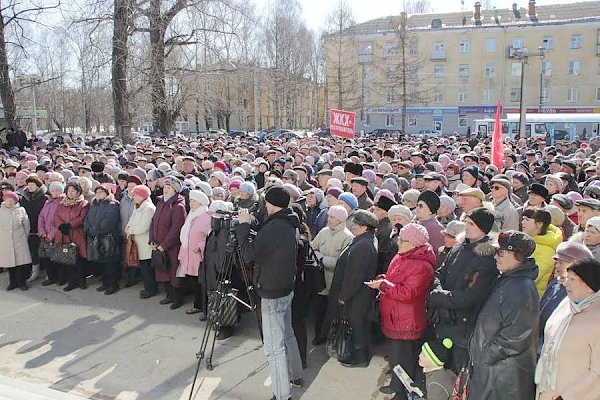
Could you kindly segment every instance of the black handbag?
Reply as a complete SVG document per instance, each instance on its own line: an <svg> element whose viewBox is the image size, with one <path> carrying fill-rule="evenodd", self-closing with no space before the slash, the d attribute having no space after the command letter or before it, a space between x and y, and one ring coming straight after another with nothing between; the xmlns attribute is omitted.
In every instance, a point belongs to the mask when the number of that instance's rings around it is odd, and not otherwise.
<svg viewBox="0 0 600 400"><path fill-rule="evenodd" d="M220 327L229 327L234 326L238 319L237 302L233 296L237 296L238 290L227 286L223 286L219 289L211 292L208 296L208 304L207 309L208 313L207 318L209 324L217 331Z"/></svg>
<svg viewBox="0 0 600 400"><path fill-rule="evenodd" d="M339 320L335 317L330 324L326 340L325 349L328 356L337 359L337 338L338 340L337 333L339 324Z"/></svg>
<svg viewBox="0 0 600 400"><path fill-rule="evenodd" d="M115 238L111 233L106 235L101 235L90 238L88 238L88 260L94 262L102 262L111 261L119 258L119 249Z"/></svg>
<svg viewBox="0 0 600 400"><path fill-rule="evenodd" d="M77 246L75 243L69 243L67 244L55 244L53 247L52 256L50 257L51 261L60 264L68 266L73 266L78 264L79 256Z"/></svg>
<svg viewBox="0 0 600 400"><path fill-rule="evenodd" d="M372 323L379 324L381 323L380 310L380 302L379 298L375 298L372 303L368 314L368 318Z"/></svg>
<svg viewBox="0 0 600 400"><path fill-rule="evenodd" d="M305 264L304 273L304 278L307 285L310 289L310 293L318 293L322 291L326 288L326 282L325 278L324 267L321 261L317 259L314 250L310 246L309 252L309 256Z"/></svg>
<svg viewBox="0 0 600 400"><path fill-rule="evenodd" d="M38 257L41 259L50 259L54 250L54 246L52 242L44 239L43 241L42 239L38 248Z"/></svg>
<svg viewBox="0 0 600 400"><path fill-rule="evenodd" d="M342 319L338 326L337 333L337 338L336 342L337 348L337 360L343 363L351 361L353 350L352 331L352 327L347 319Z"/></svg>
<svg viewBox="0 0 600 400"><path fill-rule="evenodd" d="M167 253L163 251L157 250L152 250L151 257L151 266L152 268L165 270L168 269L168 260Z"/></svg>

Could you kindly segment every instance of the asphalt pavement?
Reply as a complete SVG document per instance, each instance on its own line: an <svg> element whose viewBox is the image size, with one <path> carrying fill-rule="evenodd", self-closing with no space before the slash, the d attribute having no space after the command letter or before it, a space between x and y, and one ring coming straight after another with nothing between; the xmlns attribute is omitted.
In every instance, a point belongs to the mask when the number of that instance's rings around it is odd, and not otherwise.
<svg viewBox="0 0 600 400"><path fill-rule="evenodd" d="M100 284L97 278L88 280L89 289L64 292L58 286L41 287L37 280L28 291L15 290L7 293L8 276L6 272L0 274L0 378L0 398L5 395L12 382L20 382L31 387L73 394L84 398L102 400L119 400L188 399L191 385L197 363L195 356L206 326L193 315L184 314L191 300L177 311L159 304L160 296L144 300L138 299L139 286L122 290L110 297L95 291ZM234 336L216 344L213 360L215 368L210 372L202 362L193 399L266 400L272 397L268 368L253 314L245 314ZM305 387L292 389L293 399L361 399L382 400L388 398L378 393L378 388L388 382L382 347L374 348L375 355L368 368L347 369L325 355L323 346L315 347L309 344L308 368L304 372ZM12 389L27 390L14 384ZM309 341L313 337L309 329Z"/></svg>

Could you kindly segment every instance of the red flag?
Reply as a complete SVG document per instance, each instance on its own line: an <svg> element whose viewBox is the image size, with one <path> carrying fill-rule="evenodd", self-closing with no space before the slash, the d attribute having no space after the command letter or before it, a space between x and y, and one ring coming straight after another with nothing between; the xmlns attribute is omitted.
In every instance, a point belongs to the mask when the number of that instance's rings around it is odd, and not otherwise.
<svg viewBox="0 0 600 400"><path fill-rule="evenodd" d="M495 122L493 134L492 139L492 164L496 166L501 171L503 167L504 151L502 132L501 117L502 111L501 100L499 99L497 103Z"/></svg>

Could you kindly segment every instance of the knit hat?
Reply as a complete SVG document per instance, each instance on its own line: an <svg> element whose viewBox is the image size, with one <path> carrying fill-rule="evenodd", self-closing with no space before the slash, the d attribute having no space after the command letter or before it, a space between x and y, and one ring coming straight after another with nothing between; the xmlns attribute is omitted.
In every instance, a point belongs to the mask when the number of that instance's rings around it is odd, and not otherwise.
<svg viewBox="0 0 600 400"><path fill-rule="evenodd" d="M151 194L150 190L147 186L143 185L137 185L132 189L131 194L132 197L137 196L141 197L145 200L149 198Z"/></svg>
<svg viewBox="0 0 600 400"><path fill-rule="evenodd" d="M220 169L223 173L227 171L227 167L224 161L218 161L214 163L214 168L216 168Z"/></svg>
<svg viewBox="0 0 600 400"><path fill-rule="evenodd" d="M377 201L374 205L379 208L388 212L392 206L397 205L397 202L396 202L385 196L379 196L378 200Z"/></svg>
<svg viewBox="0 0 600 400"><path fill-rule="evenodd" d="M195 186L195 189L201 190L210 198L211 198L213 194L213 190L208 182L203 181L199 181Z"/></svg>
<svg viewBox="0 0 600 400"><path fill-rule="evenodd" d="M238 181L240 180L235 179L230 182L228 186L229 190L233 189L231 188L239 189L242 183L242 182Z"/></svg>
<svg viewBox="0 0 600 400"><path fill-rule="evenodd" d="M499 232L498 241L498 247L502 250L506 250L523 255L526 258L530 257L533 253L535 251L536 245L535 241L528 235L522 232L511 230Z"/></svg>
<svg viewBox="0 0 600 400"><path fill-rule="evenodd" d="M479 228L483 233L487 234L490 232L494 224L494 214L485 207L479 207L474 209L467 213L466 217L470 218Z"/></svg>
<svg viewBox="0 0 600 400"><path fill-rule="evenodd" d="M435 366L439 367L443 367L445 363L449 360L450 356L450 352L453 346L453 341L449 338L444 338L426 342L422 346L422 352L426 358L428 360Z"/></svg>
<svg viewBox="0 0 600 400"><path fill-rule="evenodd" d="M348 214L346 210L343 206L333 206L328 209L328 215L332 216L338 219L342 223L346 221L348 217Z"/></svg>
<svg viewBox="0 0 600 400"><path fill-rule="evenodd" d="M563 224L566 217L564 213L559 207L552 205L548 205L543 209L550 213L551 217L551 224L555 226L559 227Z"/></svg>
<svg viewBox="0 0 600 400"><path fill-rule="evenodd" d="M596 216L591 218L587 221L586 226L591 226L595 228L599 231L600 231L600 216Z"/></svg>
<svg viewBox="0 0 600 400"><path fill-rule="evenodd" d="M524 173L520 172L516 172L512 174L512 177L513 181L516 179L520 181L524 186L528 185L529 181L529 180L528 176Z"/></svg>
<svg viewBox="0 0 600 400"><path fill-rule="evenodd" d="M354 220L355 224L372 228L377 228L379 223L375 215L369 211L363 210L356 210L354 213Z"/></svg>
<svg viewBox="0 0 600 400"><path fill-rule="evenodd" d="M443 233L441 234L450 236L454 238L461 234L465 231L465 223L457 220L453 220L448 223L445 229L440 232Z"/></svg>
<svg viewBox="0 0 600 400"><path fill-rule="evenodd" d="M415 189L412 189L405 191L402 197L402 201L409 201L415 204L416 204L420 195L419 191Z"/></svg>
<svg viewBox="0 0 600 400"><path fill-rule="evenodd" d="M317 204L319 204L323 201L324 197L324 194L322 190L318 188L311 188L306 194L311 193L315 195L317 202Z"/></svg>
<svg viewBox="0 0 600 400"><path fill-rule="evenodd" d="M164 185L168 185L174 189L176 193L180 193L182 189L182 183L179 179L175 177L170 175L171 176L167 176L164 180Z"/></svg>
<svg viewBox="0 0 600 400"><path fill-rule="evenodd" d="M387 189L391 192L395 194L399 193L399 187L398 183L395 179L391 178L386 178L381 185L381 189Z"/></svg>
<svg viewBox="0 0 600 400"><path fill-rule="evenodd" d="M80 195L82 192L82 188L78 181L69 181L66 185L65 189L65 193L67 191L69 187L73 187Z"/></svg>
<svg viewBox="0 0 600 400"><path fill-rule="evenodd" d="M554 175L547 175L545 178L545 182L546 184L551 183L555 185L558 189L560 192L562 188L562 181L558 176Z"/></svg>
<svg viewBox="0 0 600 400"><path fill-rule="evenodd" d="M13 199L15 203L17 203L19 202L19 198L17 193L13 191L5 191L7 192L3 192L2 197L3 200Z"/></svg>
<svg viewBox="0 0 600 400"><path fill-rule="evenodd" d="M233 209L233 207L231 203L220 200L216 200L211 203L209 207L209 211L213 213L214 213L218 211L229 211Z"/></svg>
<svg viewBox="0 0 600 400"><path fill-rule="evenodd" d="M240 186L239 189L247 193L248 193L249 196L253 196L256 192L256 190L255 186L252 182L246 181L247 182L243 182Z"/></svg>
<svg viewBox="0 0 600 400"><path fill-rule="evenodd" d="M60 182L54 181L49 184L48 189L49 193L53 193L51 192L56 191L64 192L65 187L63 186L65 185Z"/></svg>
<svg viewBox="0 0 600 400"><path fill-rule="evenodd" d="M302 192L301 191L298 187L293 184L289 183L285 183L283 186L285 190L287 190L291 197L294 202L302 196Z"/></svg>
<svg viewBox="0 0 600 400"><path fill-rule="evenodd" d="M221 185L225 184L227 180L226 176L223 171L218 170L211 173L210 177L214 177L220 181Z"/></svg>
<svg viewBox="0 0 600 400"><path fill-rule="evenodd" d="M390 219L394 216L399 215L404 216L406 220L410 221L413 217L412 213L409 208L403 205L393 205L388 211L388 218L391 218Z"/></svg>
<svg viewBox="0 0 600 400"><path fill-rule="evenodd" d="M574 207L574 203L567 195L563 194L554 194L552 197L552 201L555 201L559 206L568 211L572 209Z"/></svg>
<svg viewBox="0 0 600 400"><path fill-rule="evenodd" d="M528 192L530 194L534 194L539 196L543 198L546 200L549 194L548 190L545 186L541 184L536 182L531 184L529 189Z"/></svg>
<svg viewBox="0 0 600 400"><path fill-rule="evenodd" d="M424 190L417 199L417 203L422 200L426 204L432 214L436 214L440 207L440 199L438 195L434 192L429 190Z"/></svg>
<svg viewBox="0 0 600 400"><path fill-rule="evenodd" d="M576 273L594 292L598 292L600 289L600 261L593 258L587 258L583 259L580 259L567 268Z"/></svg>
<svg viewBox="0 0 600 400"><path fill-rule="evenodd" d="M340 194L338 198L338 201L346 203L352 210L354 210L359 207L358 206L358 201L355 195L349 192L345 192L341 194Z"/></svg>
<svg viewBox="0 0 600 400"><path fill-rule="evenodd" d="M556 261L557 260L565 262L570 263L577 260L585 258L593 257L592 252L584 245L580 243L574 242L563 242L559 244L553 257Z"/></svg>
<svg viewBox="0 0 600 400"><path fill-rule="evenodd" d="M465 168L462 170L461 180L465 173L468 173L473 176L476 180L479 179L479 169L477 166L473 165L470 166Z"/></svg>
<svg viewBox="0 0 600 400"><path fill-rule="evenodd" d="M342 190L336 187L331 187L327 189L326 194L326 195L330 195L337 199L339 199L339 197L343 192Z"/></svg>
<svg viewBox="0 0 600 400"><path fill-rule="evenodd" d="M132 175L136 176L140 179L142 183L147 179L147 174L145 170L141 168L137 167L132 171Z"/></svg>
<svg viewBox="0 0 600 400"><path fill-rule="evenodd" d="M134 175L129 175L126 180L127 183L134 183L137 185L142 185L143 183L141 179L138 176Z"/></svg>
<svg viewBox="0 0 600 400"><path fill-rule="evenodd" d="M191 190L189 193L189 199L197 201L202 206L208 206L209 204L209 199L206 195L205 193L200 190Z"/></svg>
<svg viewBox="0 0 600 400"><path fill-rule="evenodd" d="M451 213L455 211L456 209L456 204L454 200L450 197L446 195L441 195L443 196L439 196L440 202L440 207L445 206L449 209Z"/></svg>
<svg viewBox="0 0 600 400"><path fill-rule="evenodd" d="M293 170L287 169L289 170L285 170L283 174L283 178L288 178L296 182L298 181L298 174Z"/></svg>
<svg viewBox="0 0 600 400"><path fill-rule="evenodd" d="M401 240L410 242L414 247L419 247L428 243L429 239L429 235L425 227L419 224L415 223L409 223L400 230L399 235Z"/></svg>
<svg viewBox="0 0 600 400"><path fill-rule="evenodd" d="M364 170L362 175L366 180L367 178L368 183L374 184L376 182L376 178L377 176L374 171L370 170Z"/></svg>
<svg viewBox="0 0 600 400"><path fill-rule="evenodd" d="M285 188L281 187L273 186L268 189L265 194L265 200L274 206L282 208L287 208L290 202L290 197L291 199L289 192Z"/></svg>

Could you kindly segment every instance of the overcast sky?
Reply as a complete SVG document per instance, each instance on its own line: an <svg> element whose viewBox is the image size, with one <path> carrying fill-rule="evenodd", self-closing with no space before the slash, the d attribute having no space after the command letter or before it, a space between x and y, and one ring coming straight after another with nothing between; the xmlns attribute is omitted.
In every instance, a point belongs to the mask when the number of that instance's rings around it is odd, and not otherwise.
<svg viewBox="0 0 600 400"><path fill-rule="evenodd" d="M398 15L402 10L402 0L345 0L351 5L356 21L361 22L380 17L391 15ZM337 0L302 0L300 2L303 8L303 15L309 29L313 30L320 31L324 25L326 17L337 3ZM433 11L437 12L462 11L461 0L431 0L431 4ZM499 8L511 8L513 3L517 3L521 7L528 8L528 0L492 0L492 4ZM562 3L572 3L572 1L566 0L537 0L537 5L544 5ZM270 3L277 0L255 0L259 12ZM472 13L474 1L464 0L464 9Z"/></svg>

